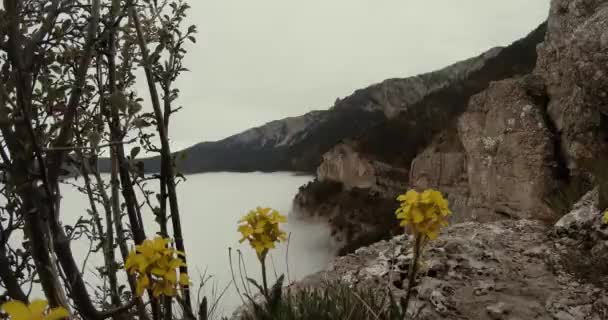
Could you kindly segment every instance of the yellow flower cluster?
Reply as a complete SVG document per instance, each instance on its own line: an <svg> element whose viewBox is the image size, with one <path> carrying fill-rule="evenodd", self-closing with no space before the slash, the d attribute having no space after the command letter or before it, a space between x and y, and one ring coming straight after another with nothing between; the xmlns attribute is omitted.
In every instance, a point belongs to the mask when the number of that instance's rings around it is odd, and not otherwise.
<svg viewBox="0 0 608 320"><path fill-rule="evenodd" d="M282 215L277 211L270 208L262 208L258 207L254 210L252 210L238 222L240 223L238 230L242 235L240 242L248 241L251 246L256 250L258 257L264 258L269 249L275 248L275 242L277 243L286 240L286 233L279 229L279 224L287 221L286 217Z"/></svg>
<svg viewBox="0 0 608 320"><path fill-rule="evenodd" d="M34 300L28 305L20 301L13 300L3 304L1 309L8 314L11 320L60 320L69 317L69 313L65 308L61 307L50 309L48 307L48 302L44 300Z"/></svg>
<svg viewBox="0 0 608 320"><path fill-rule="evenodd" d="M187 274L181 273L178 281L176 269L181 266L185 266L184 261L178 256L184 256L183 253L169 247L170 240L161 237L157 237L152 240L146 240L140 245L136 246L135 250L131 251L125 263L125 267L128 272L137 276L137 283L136 292L137 296L142 296L145 289L152 289L153 296L157 297L161 295L174 296L177 294L177 283L186 287L189 283L189 279Z"/></svg>
<svg viewBox="0 0 608 320"><path fill-rule="evenodd" d="M397 218L401 221L401 226L408 227L414 235L423 235L432 240L438 237L441 227L448 225L447 219L452 214L448 206L448 202L439 191L430 189L421 193L411 190L402 195L398 196L397 200L401 202L400 206L396 211Z"/></svg>
<svg viewBox="0 0 608 320"><path fill-rule="evenodd" d="M608 210L607 208L603 214L603 222L604 224L608 224Z"/></svg>

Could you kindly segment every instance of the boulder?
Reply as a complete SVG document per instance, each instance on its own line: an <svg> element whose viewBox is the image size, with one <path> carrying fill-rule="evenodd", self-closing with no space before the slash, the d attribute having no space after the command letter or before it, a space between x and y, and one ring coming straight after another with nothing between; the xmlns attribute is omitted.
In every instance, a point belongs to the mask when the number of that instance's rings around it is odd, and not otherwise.
<svg viewBox="0 0 608 320"><path fill-rule="evenodd" d="M554 231L560 236L565 236L573 238L593 238L597 239L597 234L602 233L602 214L598 207L598 188L595 188L579 200L573 207L572 211L560 218L554 227Z"/></svg>

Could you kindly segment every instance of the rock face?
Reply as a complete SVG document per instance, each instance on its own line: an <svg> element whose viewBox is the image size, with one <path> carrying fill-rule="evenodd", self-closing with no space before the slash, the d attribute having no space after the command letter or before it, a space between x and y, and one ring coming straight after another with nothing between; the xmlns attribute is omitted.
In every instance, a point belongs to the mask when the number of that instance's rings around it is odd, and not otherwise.
<svg viewBox="0 0 608 320"><path fill-rule="evenodd" d="M317 170L317 177L321 182L328 181L341 181L345 189L352 189L353 187L364 188L369 188L375 185L376 175L375 169L371 161L363 158L350 146L346 144L342 144L335 147L331 150L323 155L323 160Z"/></svg>
<svg viewBox="0 0 608 320"><path fill-rule="evenodd" d="M530 220L505 220L485 224L470 222L451 226L436 240L427 245L422 268L418 275L410 311L419 311L418 319L573 319L605 319L608 315L608 292L598 279L608 280L605 274L596 273L594 282L580 274L573 274L566 262L571 260L570 251L576 249L566 237L556 239L550 227ZM402 235L387 241L381 241L369 247L360 248L353 254L338 258L324 271L313 275L294 285L295 289L310 286L321 286L328 281L339 281L354 286L362 286L379 290L390 290L398 297L406 294L409 265L412 261L411 242Z"/></svg>
<svg viewBox="0 0 608 320"><path fill-rule="evenodd" d="M608 9L606 1L592 0L552 0L546 41L539 47L539 58L535 72L545 80L549 99L548 104L548 112L558 131L562 149L570 170L577 174L585 173L589 162L594 162L599 151L606 148L605 142L600 139L601 110L606 116L608 101L608 87L606 83L608 79Z"/></svg>
<svg viewBox="0 0 608 320"><path fill-rule="evenodd" d="M471 97L466 111L457 118L456 129L447 128L422 152L411 163L410 185L417 189L436 188L447 194L455 213L454 221L490 221L507 217L514 218L553 220L558 218L543 200L555 189L555 148L554 135L547 122L542 89L537 77L528 76L491 83L487 90Z"/></svg>
<svg viewBox="0 0 608 320"><path fill-rule="evenodd" d="M456 130L448 128L411 162L410 186L418 189L437 188L447 194L455 214L454 221L490 221L508 217L513 218L552 220L557 219L553 211L545 205L544 199L555 189L554 180L555 150L553 133L546 122L543 99L538 94L537 79L531 76L504 80L492 83L487 90L471 97L466 111L457 118Z"/></svg>
<svg viewBox="0 0 608 320"><path fill-rule="evenodd" d="M608 189L608 104L608 2L596 0L552 0L544 43L538 40L538 30L513 45L493 54L487 63L468 75L465 81L444 86L398 112L383 112L394 114L389 120L373 128L349 144L350 148L338 147L327 153L318 172L319 181L333 181L342 183L346 193L353 187L364 188L386 199L394 199L401 187L438 189L448 196L454 213L453 222L474 221L485 222L508 218L539 220L554 223L590 185L602 185L602 191ZM397 170L408 171L408 181L394 184L396 188L380 188L378 171L375 162ZM398 106L400 101L410 102L405 95L389 91L384 106ZM526 52L525 47L538 52L523 60L517 53ZM319 212L327 204L313 204L310 211ZM608 202L608 190L600 193L605 207ZM513 67L510 72L502 72L505 66ZM384 176L385 181L392 179L390 174ZM335 205L331 211L338 215Z"/></svg>
<svg viewBox="0 0 608 320"><path fill-rule="evenodd" d="M536 59L536 46L544 37L544 24L526 37L501 50L494 49L485 54L486 58L463 77L450 84L444 81L432 88L437 89L423 97L415 91L409 94L392 80L369 88L366 92L371 98L363 99L364 92L356 92L352 96L337 103L337 109L358 104L369 110L380 110L390 116L387 121L375 126L356 138L339 144L326 153L317 171L317 181L301 190L295 200L296 205L311 216L319 216L328 218L337 236L351 249L389 236L398 226L393 214L397 206L395 199L398 194L404 192L408 185L436 187L447 193L454 210L460 213L457 218L463 221L481 213L469 210L472 206L467 170L467 158L476 152L481 167L483 157L487 156L486 151L478 150L472 145L465 146L476 150L467 150L459 137L459 129L456 120L467 108L470 97L488 88L491 82L532 72ZM512 199L511 205L517 201L524 201L520 206L533 211L539 208L531 205L533 195L528 196L527 192L536 187L539 194L545 191L539 186L533 186L515 195L507 194L508 190L495 190L476 205L480 211L491 212L497 217L503 217L489 209L487 203L494 200L506 202ZM488 119L488 130L492 129L489 122L504 115L489 105L494 101L483 101L479 98L478 112L498 113ZM327 183L341 184L341 190L326 197L319 197L315 195ZM510 172L505 171L505 184L512 182L513 171L528 163L523 157ZM504 152L497 159L505 163L511 154ZM363 101L381 101L375 105L385 108L376 109ZM487 175L496 170L501 163L486 168ZM526 119L533 119L536 114L533 110L525 114ZM425 75L408 83L424 83ZM454 66L450 74L456 74L463 66ZM485 120L477 125L481 131L486 130ZM518 136L514 133L507 136L506 143L516 143L508 140ZM541 147L539 143L531 143L530 148ZM530 97L529 105L539 106ZM412 97L421 96L420 100L415 103ZM518 212L515 205L509 212ZM385 89L391 82L393 90ZM371 221L383 221L381 223L367 223ZM529 137L536 138L533 132ZM398 109L398 113L390 111Z"/></svg>
<svg viewBox="0 0 608 320"><path fill-rule="evenodd" d="M365 188L387 199L394 199L399 189L378 188L378 173L373 164L379 162L389 167L410 171L406 187L421 189L436 188L446 194L455 213L453 222L472 221L487 222L505 218L528 219L555 222L592 183L608 189L608 170L601 155L608 154L608 85L608 2L588 0L565 1L553 0L546 35L531 63L528 69L519 68L507 75L491 68L494 61L508 61L509 66L517 61L508 59L507 50L517 48L512 54L531 44L525 39L496 54L479 70L481 76L473 72L463 84L445 86L402 110L397 115L350 143L353 148L336 148L326 155L318 173L319 179L341 182L347 191L352 187ZM312 211L319 211L324 205L313 205ZM398 105L397 100L390 99L389 105ZM477 86L468 87L464 84L477 82ZM608 203L607 191L601 199ZM487 84L480 86L480 79L485 79ZM536 39L534 32L526 39ZM564 204L554 204L556 197Z"/></svg>
<svg viewBox="0 0 608 320"><path fill-rule="evenodd" d="M472 97L466 110L457 120L459 144L463 144L463 150L456 153L437 151L437 145L434 141L412 163L410 182L413 187L434 187L444 191L455 201L456 221L476 220L487 221L504 217L534 219L553 221L559 218L559 211L546 206L546 200L554 193L561 193L560 189L579 180L592 180L601 184L608 178L597 176L600 154L608 152L606 140L606 119L602 112L608 102L608 87L606 81L608 54L608 9L606 1L566 1L552 0L546 40L538 47L537 67L530 75L494 83L486 90ZM448 180L437 180L438 175L445 175L445 159L459 159L464 154L468 182L463 192L462 183ZM451 163L450 176L457 176L461 162ZM453 193L454 186L461 189Z"/></svg>
<svg viewBox="0 0 608 320"><path fill-rule="evenodd" d="M404 169L393 167L385 163L367 158L359 154L352 145L345 143L341 143L323 155L323 159L316 173L317 179L321 182L334 182L339 181L345 190L352 190L353 188L368 189L380 193L392 193L397 192L403 188L404 183L398 183L399 177L403 179L407 177L408 171Z"/></svg>
<svg viewBox="0 0 608 320"><path fill-rule="evenodd" d="M458 120L458 132L466 153L468 182L470 194L469 204L473 210L484 209L492 214L500 214L515 218L551 220L555 218L552 211L543 204L543 199L552 189L554 149L552 134L545 122L543 106L529 95L521 79L510 79L494 83L484 92L472 97L468 109Z"/></svg>

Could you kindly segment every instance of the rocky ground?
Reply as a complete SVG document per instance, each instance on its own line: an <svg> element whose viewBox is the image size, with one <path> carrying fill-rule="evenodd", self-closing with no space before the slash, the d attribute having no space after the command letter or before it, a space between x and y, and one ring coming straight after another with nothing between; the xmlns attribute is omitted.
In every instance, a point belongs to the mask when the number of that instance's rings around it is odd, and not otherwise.
<svg viewBox="0 0 608 320"><path fill-rule="evenodd" d="M572 212L560 220L554 227L532 220L505 220L488 223L468 222L457 224L447 228L440 238L428 245L414 291L414 299L410 309L420 319L522 319L595 320L608 319L608 243L608 233L601 225L601 215L597 207L597 192L587 195ZM340 281L349 285L370 287L379 290L390 290L398 296L405 294L409 264L412 260L411 242L404 236L399 236L387 241L382 241L335 260L326 270L297 283L293 287L321 286L328 281Z"/></svg>

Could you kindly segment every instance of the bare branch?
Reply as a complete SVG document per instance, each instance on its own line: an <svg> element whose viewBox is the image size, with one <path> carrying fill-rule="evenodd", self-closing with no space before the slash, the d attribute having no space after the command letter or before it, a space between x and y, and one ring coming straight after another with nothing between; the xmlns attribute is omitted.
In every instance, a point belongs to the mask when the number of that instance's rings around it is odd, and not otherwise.
<svg viewBox="0 0 608 320"><path fill-rule="evenodd" d="M105 148L117 145L126 145L131 144L137 141L137 137L127 141L113 141L97 146L75 146L61 147L43 148L42 150L46 152L55 151L65 151L88 150L93 150L101 148Z"/></svg>

